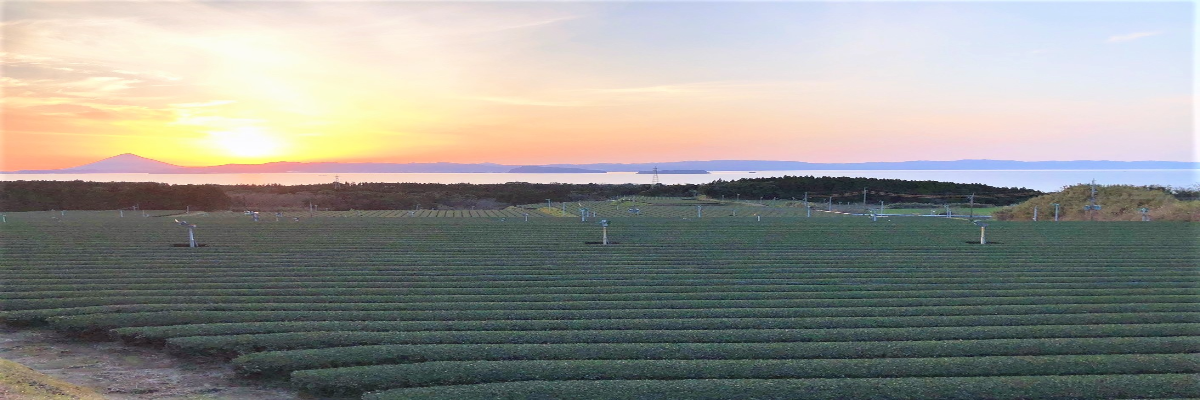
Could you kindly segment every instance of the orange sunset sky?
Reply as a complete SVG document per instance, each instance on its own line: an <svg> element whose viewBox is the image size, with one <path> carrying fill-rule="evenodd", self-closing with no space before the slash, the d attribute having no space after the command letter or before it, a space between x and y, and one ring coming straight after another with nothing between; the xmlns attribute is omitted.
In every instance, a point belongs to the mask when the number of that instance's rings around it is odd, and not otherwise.
<svg viewBox="0 0 1200 400"><path fill-rule="evenodd" d="M744 159L849 162L982 158L1021 160L1194 160L1193 59L1195 10L1192 2L876 2L654 3L190 2L10 2L3 2L3 128L0 170L66 168L126 152L185 166L281 161L484 162L523 164Z"/></svg>

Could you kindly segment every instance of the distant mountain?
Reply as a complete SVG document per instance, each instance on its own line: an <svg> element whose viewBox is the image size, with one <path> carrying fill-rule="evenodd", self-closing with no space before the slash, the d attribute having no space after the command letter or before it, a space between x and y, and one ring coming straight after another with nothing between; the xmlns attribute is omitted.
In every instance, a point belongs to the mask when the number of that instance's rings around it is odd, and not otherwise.
<svg viewBox="0 0 1200 400"><path fill-rule="evenodd" d="M656 169L648 171L638 171L637 174L700 174L710 174L710 172L705 170L661 170Z"/></svg>
<svg viewBox="0 0 1200 400"><path fill-rule="evenodd" d="M487 163L466 164L456 163L400 163L274 162L262 164L230 164L200 167L182 167L130 154L122 154L99 161L75 167L53 170L25 170L7 172L27 174L45 173L68 174L103 173L150 173L177 174L200 173L484 173L585 173L650 171L657 167L660 173L669 170L725 171L794 171L817 170L1085 170L1182 169L1200 169L1200 163L1192 162L1157 161L1032 161L982 160L881 162L849 163L814 163L795 161L735 160L692 161L623 164L615 163L530 165L520 166Z"/></svg>
<svg viewBox="0 0 1200 400"><path fill-rule="evenodd" d="M1037 161L983 160L881 162L847 163L815 163L791 161L733 160L715 160L713 161L690 161L655 163L618 164L614 163L578 164L551 164L546 166L598 169L613 172L634 172L650 170L657 167L661 170L666 169L721 171L768 171L791 170L1039 170L1156 169L1200 169L1200 163L1190 162L1158 161Z"/></svg>
<svg viewBox="0 0 1200 400"><path fill-rule="evenodd" d="M513 173L605 173L608 171L590 169L558 167L536 166L521 166L512 169L506 172Z"/></svg>
<svg viewBox="0 0 1200 400"><path fill-rule="evenodd" d="M19 173L62 173L75 174L98 173L174 173L184 167L178 166L128 153L127 153L79 166L54 170L33 170L15 171Z"/></svg>
<svg viewBox="0 0 1200 400"><path fill-rule="evenodd" d="M284 173L288 172L301 173L489 173L508 172L513 166L488 163L472 164L446 163L347 163L325 162L310 163L292 162L273 162L262 164L228 164L216 166L198 167L188 167L184 173Z"/></svg>

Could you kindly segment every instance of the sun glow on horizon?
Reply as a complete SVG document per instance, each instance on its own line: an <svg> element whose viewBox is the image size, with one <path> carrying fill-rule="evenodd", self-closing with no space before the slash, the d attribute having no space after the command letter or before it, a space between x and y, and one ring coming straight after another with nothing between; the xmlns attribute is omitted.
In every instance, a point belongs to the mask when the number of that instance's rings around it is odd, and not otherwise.
<svg viewBox="0 0 1200 400"><path fill-rule="evenodd" d="M259 127L241 127L229 130L209 132L209 143L216 152L243 159L262 159L282 155L285 147L283 142L278 135L270 133Z"/></svg>

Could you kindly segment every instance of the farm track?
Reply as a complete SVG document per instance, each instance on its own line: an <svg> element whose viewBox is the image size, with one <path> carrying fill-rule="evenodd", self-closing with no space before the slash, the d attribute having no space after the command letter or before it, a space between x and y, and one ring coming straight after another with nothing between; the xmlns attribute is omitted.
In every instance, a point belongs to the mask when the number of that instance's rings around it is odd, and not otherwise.
<svg viewBox="0 0 1200 400"><path fill-rule="evenodd" d="M814 398L871 398L872 393L901 398L961 397L970 393L1009 397L1200 397L1194 378L1200 371L1200 254L1195 223L991 223L988 246L971 245L979 230L962 220L902 218L881 221L828 215L805 219L800 208L736 206L719 212L754 210L764 217L695 218L695 206L643 207L644 213L662 213L665 218L631 217L622 205L586 204L614 222L608 233L617 245L598 246L599 227L575 218L551 218L536 210L467 211L316 212L317 217L256 223L229 214L190 215L204 248L173 248L182 230L161 218L118 218L102 213L72 212L53 220L48 213L10 214L1 229L0 319L12 326L45 325L62 332L156 346L176 355L222 357L247 376L286 377L306 392L371 398L477 398L545 396L580 398L635 398L657 394L678 398L784 397L802 391Z"/></svg>

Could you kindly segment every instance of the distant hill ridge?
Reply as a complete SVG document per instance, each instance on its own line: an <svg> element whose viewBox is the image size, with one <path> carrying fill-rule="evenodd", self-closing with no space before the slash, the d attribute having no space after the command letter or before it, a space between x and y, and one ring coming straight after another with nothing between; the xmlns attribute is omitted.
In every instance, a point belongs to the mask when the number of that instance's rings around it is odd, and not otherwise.
<svg viewBox="0 0 1200 400"><path fill-rule="evenodd" d="M216 173L481 173L526 172L583 173L647 171L656 168L661 170L744 171L816 170L1055 170L1200 169L1200 163L1172 161L1105 161L1101 160L1057 161L968 160L843 163L813 163L796 161L735 160L687 161L652 163L603 163L581 164L513 165L487 163L403 163L273 162L261 164L232 164L196 167L183 167L127 153L83 165L61 169L8 171L4 173L22 173L26 174L47 173L83 174L90 173L142 173L165 174Z"/></svg>

